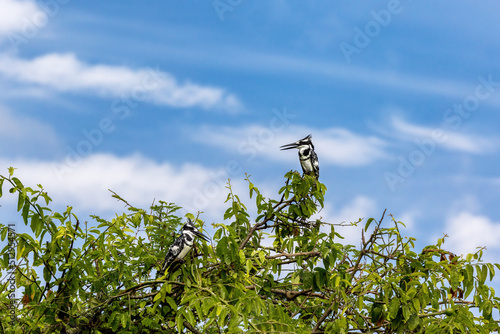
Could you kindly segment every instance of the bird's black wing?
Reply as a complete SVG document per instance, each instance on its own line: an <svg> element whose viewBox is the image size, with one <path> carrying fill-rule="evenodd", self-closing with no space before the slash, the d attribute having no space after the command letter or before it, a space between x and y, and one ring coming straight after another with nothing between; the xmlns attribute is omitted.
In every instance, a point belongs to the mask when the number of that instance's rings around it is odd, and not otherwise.
<svg viewBox="0 0 500 334"><path fill-rule="evenodd" d="M315 176L317 177L315 178L319 178L319 163L317 155L314 151L313 149L311 153L312 164Z"/></svg>
<svg viewBox="0 0 500 334"><path fill-rule="evenodd" d="M162 276L165 271L177 257L180 253L183 247L183 243L182 236L178 238L174 241L174 242L170 247L166 255L161 271Z"/></svg>

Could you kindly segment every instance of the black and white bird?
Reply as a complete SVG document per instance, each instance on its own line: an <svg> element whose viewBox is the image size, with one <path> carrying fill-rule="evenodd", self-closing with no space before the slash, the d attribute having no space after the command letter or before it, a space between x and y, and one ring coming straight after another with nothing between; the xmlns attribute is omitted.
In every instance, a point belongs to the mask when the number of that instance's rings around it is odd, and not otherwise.
<svg viewBox="0 0 500 334"><path fill-rule="evenodd" d="M281 146L281 150L286 150L296 148L299 150L298 154L303 173L319 178L319 163L317 155L314 150L314 146L312 142L311 135L309 135L304 138L297 141L296 142Z"/></svg>
<svg viewBox="0 0 500 334"><path fill-rule="evenodd" d="M208 237L201 233L194 225L190 218L182 227L181 234L174 242L170 247L166 255L160 274L164 274L165 270L170 267L170 266L175 260L182 259L186 256L193 247L194 243L195 237L199 237L208 242Z"/></svg>

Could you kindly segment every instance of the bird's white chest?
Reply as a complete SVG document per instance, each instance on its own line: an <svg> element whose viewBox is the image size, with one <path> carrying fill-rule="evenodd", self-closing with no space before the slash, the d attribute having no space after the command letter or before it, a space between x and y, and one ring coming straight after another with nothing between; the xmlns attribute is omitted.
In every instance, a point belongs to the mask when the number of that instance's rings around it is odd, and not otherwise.
<svg viewBox="0 0 500 334"><path fill-rule="evenodd" d="M301 160L301 164L304 170L304 171L308 172L312 172L313 170L313 166L311 160L312 159L304 159L306 160Z"/></svg>
<svg viewBox="0 0 500 334"><path fill-rule="evenodd" d="M308 146L304 146L299 148L299 159L302 167L304 171L308 173L313 171L313 167L311 159L311 148Z"/></svg>
<svg viewBox="0 0 500 334"><path fill-rule="evenodd" d="M178 256L179 259L183 259L189 252L192 248L193 247L189 245L185 245L181 251Z"/></svg>

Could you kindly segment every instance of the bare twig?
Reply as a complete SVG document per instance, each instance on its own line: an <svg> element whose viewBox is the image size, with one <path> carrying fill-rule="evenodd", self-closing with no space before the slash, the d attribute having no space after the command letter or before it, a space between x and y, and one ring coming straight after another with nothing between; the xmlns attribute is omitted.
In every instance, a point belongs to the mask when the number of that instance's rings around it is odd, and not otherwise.
<svg viewBox="0 0 500 334"><path fill-rule="evenodd" d="M308 257L319 256L321 253L318 251L312 251L308 252L290 253L281 253L273 255L269 255L264 258L269 259L273 259L281 257L292 258L290 257L304 256Z"/></svg>
<svg viewBox="0 0 500 334"><path fill-rule="evenodd" d="M251 238L256 230L260 227L265 225L268 221L270 221L276 216L273 212L270 216L265 218L262 222L258 223L255 224L251 229L245 238L242 242L239 247L239 250L243 249L248 242ZM283 202L279 202L273 207L273 211L280 211L285 207L290 204L289 202L281 203ZM284 204L280 207L277 206L281 204Z"/></svg>

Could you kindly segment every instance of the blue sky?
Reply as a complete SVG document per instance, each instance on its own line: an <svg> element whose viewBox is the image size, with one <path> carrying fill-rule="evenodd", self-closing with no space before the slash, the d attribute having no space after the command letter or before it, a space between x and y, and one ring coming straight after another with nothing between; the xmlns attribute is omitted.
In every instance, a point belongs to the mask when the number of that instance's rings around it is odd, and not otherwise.
<svg viewBox="0 0 500 334"><path fill-rule="evenodd" d="M0 0L0 169L5 176L8 166L17 167L16 173L28 186L42 183L60 211L71 204L82 220L94 213L108 218L125 209L106 191L111 188L136 206L147 207L156 198L185 207L183 213L203 211L201 218L209 223L222 220L226 191L223 179L231 178L235 190L246 197L245 171L267 196L276 196L287 170L300 169L296 152L279 152L279 146L312 134L320 161L321 180L328 188L325 207L319 216L332 223L380 216L385 208L409 226L406 234L417 237L421 246L434 242L446 232L448 249L461 255L487 245L487 259L500 262L499 155L500 55L498 10L500 6L496 1L468 2L391 0L363 2L295 1L254 2L245 0L120 2L56 0L36 1ZM2 222L21 220L14 213L15 199L6 192L1 201ZM341 230L351 243L359 244L359 228Z"/></svg>

